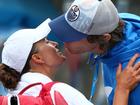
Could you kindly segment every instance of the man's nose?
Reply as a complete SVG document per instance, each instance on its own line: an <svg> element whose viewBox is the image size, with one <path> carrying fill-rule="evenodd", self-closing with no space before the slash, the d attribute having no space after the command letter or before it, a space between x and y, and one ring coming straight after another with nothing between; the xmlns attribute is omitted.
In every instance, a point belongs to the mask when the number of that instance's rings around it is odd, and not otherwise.
<svg viewBox="0 0 140 105"><path fill-rule="evenodd" d="M67 43L64 43L64 48L67 48Z"/></svg>

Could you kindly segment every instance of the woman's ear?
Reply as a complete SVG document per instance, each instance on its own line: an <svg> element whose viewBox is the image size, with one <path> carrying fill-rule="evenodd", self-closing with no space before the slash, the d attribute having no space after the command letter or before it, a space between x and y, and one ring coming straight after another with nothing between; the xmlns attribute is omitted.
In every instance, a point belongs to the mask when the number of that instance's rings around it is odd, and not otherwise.
<svg viewBox="0 0 140 105"><path fill-rule="evenodd" d="M107 43L111 38L111 35L109 34L105 34L104 33L103 38Z"/></svg>
<svg viewBox="0 0 140 105"><path fill-rule="evenodd" d="M34 61L36 63L44 63L43 59L42 58L39 54L35 53L37 54L33 54L32 57L32 61Z"/></svg>

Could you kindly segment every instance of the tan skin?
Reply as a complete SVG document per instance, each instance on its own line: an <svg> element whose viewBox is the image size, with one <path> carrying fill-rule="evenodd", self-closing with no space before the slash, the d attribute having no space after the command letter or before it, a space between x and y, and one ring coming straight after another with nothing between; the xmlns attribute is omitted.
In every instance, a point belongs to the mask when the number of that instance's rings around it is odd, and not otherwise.
<svg viewBox="0 0 140 105"><path fill-rule="evenodd" d="M117 82L117 84L115 92L113 105L128 105L128 99L130 91L134 89L136 86L139 81L140 83L140 62L138 62L138 63L134 65L134 63L137 58L138 56L139 58L139 54L135 54L131 59L124 70L122 72L122 68L120 63L119 65L116 76Z"/></svg>
<svg viewBox="0 0 140 105"><path fill-rule="evenodd" d="M104 50L100 49L100 48L98 43L89 43L85 37L84 39L78 40L80 41L69 42L65 42L65 49L67 49L70 53L75 54L79 54L87 52L92 52L97 54L101 54L104 53ZM104 39L107 43L111 38L111 35L109 34L104 34L103 37L103 41Z"/></svg>
<svg viewBox="0 0 140 105"><path fill-rule="evenodd" d="M35 46L36 46L38 51L36 52L38 53L33 54L31 60L30 59L31 72L38 72L48 76L51 78L53 77L57 69L65 60L65 56L60 52L59 51L56 47L58 44L58 43L51 41L49 41L45 39L46 40L42 40L36 43Z"/></svg>

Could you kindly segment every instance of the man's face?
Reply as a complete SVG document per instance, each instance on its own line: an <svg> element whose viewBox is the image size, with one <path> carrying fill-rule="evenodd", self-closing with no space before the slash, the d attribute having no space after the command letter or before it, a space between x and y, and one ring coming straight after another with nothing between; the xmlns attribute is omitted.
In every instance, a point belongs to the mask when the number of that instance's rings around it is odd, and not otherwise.
<svg viewBox="0 0 140 105"><path fill-rule="evenodd" d="M98 54L100 54L104 52L102 49L101 50L98 43L89 43L86 38L79 41L71 42L65 42L65 47L70 53L75 54L79 54L87 52L92 52Z"/></svg>

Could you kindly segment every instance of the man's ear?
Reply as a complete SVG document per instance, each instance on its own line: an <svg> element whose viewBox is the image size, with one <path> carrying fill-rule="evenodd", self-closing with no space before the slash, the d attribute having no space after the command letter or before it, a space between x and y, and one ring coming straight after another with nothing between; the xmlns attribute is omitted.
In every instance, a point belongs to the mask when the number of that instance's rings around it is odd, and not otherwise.
<svg viewBox="0 0 140 105"><path fill-rule="evenodd" d="M43 59L42 58L39 54L33 54L32 56L32 60L36 63L44 63Z"/></svg>
<svg viewBox="0 0 140 105"><path fill-rule="evenodd" d="M104 34L103 37L104 40L108 42L111 38L111 35L109 34Z"/></svg>

